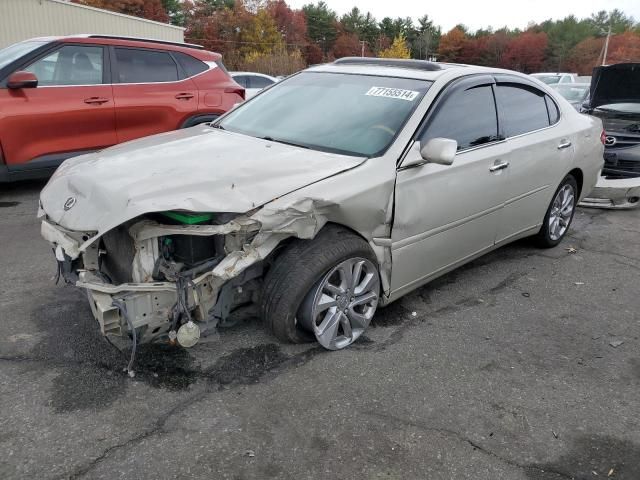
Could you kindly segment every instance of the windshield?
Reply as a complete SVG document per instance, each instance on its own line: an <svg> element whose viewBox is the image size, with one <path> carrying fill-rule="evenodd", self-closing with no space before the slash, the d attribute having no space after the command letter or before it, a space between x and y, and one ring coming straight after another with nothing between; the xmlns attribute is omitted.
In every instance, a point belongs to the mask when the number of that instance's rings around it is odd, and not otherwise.
<svg viewBox="0 0 640 480"><path fill-rule="evenodd" d="M549 85L558 84L560 80L561 77L556 75L545 75L547 76L540 75L535 77L544 83Z"/></svg>
<svg viewBox="0 0 640 480"><path fill-rule="evenodd" d="M41 46L46 44L48 42L40 41L28 41L15 44L0 50L0 70L17 59L27 54Z"/></svg>
<svg viewBox="0 0 640 480"><path fill-rule="evenodd" d="M219 128L264 139L286 143L323 151L370 157L382 154L395 138L432 83L428 81L403 78L335 73L303 72L273 86L246 104L231 112L215 125Z"/></svg>
<svg viewBox="0 0 640 480"><path fill-rule="evenodd" d="M588 84L581 85L571 84L560 84L553 87L566 99L571 102L578 102L584 99L589 88Z"/></svg>

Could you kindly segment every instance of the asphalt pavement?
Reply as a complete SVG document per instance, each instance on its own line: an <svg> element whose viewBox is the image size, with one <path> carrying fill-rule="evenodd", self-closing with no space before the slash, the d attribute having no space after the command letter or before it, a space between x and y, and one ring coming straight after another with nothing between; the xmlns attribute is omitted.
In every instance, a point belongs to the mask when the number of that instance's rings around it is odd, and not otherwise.
<svg viewBox="0 0 640 480"><path fill-rule="evenodd" d="M578 210L569 237L555 249L540 250L526 240L507 246L447 275L378 312L366 335L345 351L327 352L314 345L284 345L265 333L259 321L250 321L208 337L190 351L161 345L140 347L134 379L123 373L127 358L100 337L83 293L74 287L54 285L55 262L50 247L40 238L36 210L41 181L0 186L0 479L153 479L176 478L239 479L589 479L608 478L638 480L640 474L640 211Z"/></svg>

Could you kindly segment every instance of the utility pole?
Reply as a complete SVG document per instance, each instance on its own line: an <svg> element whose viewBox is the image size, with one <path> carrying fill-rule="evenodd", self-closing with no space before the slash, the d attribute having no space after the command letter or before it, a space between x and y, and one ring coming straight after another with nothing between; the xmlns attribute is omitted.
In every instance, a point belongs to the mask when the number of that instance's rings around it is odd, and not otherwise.
<svg viewBox="0 0 640 480"><path fill-rule="evenodd" d="M364 57L365 45L366 42L363 40L360 41L361 45L361 57Z"/></svg>
<svg viewBox="0 0 640 480"><path fill-rule="evenodd" d="M606 39L604 48L604 52L602 62L602 66L606 65L606 60L608 51L609 41L611 33L611 25L609 25L608 31Z"/></svg>

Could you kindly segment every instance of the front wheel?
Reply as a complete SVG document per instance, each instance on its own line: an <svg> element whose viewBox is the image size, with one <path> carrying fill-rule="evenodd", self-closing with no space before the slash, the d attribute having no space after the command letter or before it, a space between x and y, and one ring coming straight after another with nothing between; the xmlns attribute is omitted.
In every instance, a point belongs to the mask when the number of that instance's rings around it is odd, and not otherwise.
<svg viewBox="0 0 640 480"><path fill-rule="evenodd" d="M380 292L380 281L376 258L367 242L347 229L335 226L327 226L312 240L294 240L276 259L265 279L262 302L262 317L268 329L280 340L297 343L315 339L325 348L332 350L342 349L354 342L367 328L376 310Z"/></svg>
<svg viewBox="0 0 640 480"><path fill-rule="evenodd" d="M575 211L578 194L577 182L573 176L569 174L565 177L556 191L547 211L541 228L536 238L537 242L541 247L546 248L554 247L559 244L566 234L572 221Z"/></svg>

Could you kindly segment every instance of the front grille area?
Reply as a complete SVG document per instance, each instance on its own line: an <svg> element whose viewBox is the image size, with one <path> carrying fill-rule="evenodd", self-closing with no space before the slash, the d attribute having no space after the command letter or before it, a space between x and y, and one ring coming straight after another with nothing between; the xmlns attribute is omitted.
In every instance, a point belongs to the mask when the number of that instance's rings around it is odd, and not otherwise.
<svg viewBox="0 0 640 480"><path fill-rule="evenodd" d="M619 149L632 147L640 145L640 134L633 134L618 132L611 132L607 131L606 134L607 139L611 138L616 140L613 145L606 144L607 149L615 150Z"/></svg>
<svg viewBox="0 0 640 480"><path fill-rule="evenodd" d="M605 153L605 163L602 174L606 179L619 179L640 177L640 161L628 160L613 158L615 159L608 159Z"/></svg>

